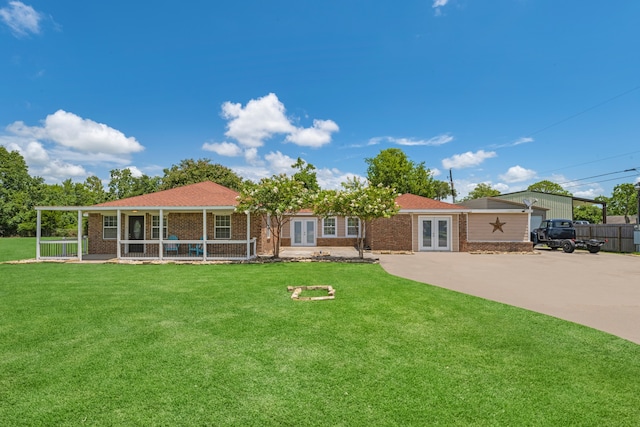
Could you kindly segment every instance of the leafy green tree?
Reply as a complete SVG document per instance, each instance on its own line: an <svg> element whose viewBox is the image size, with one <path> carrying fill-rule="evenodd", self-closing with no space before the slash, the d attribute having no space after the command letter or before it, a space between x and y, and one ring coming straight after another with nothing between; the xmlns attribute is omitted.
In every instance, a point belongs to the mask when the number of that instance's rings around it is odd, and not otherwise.
<svg viewBox="0 0 640 427"><path fill-rule="evenodd" d="M144 173L141 177L134 177L130 169L126 168L124 169L115 169L110 171L110 180L108 185L109 189L108 196L109 200L115 200L154 192L158 190L160 185L160 177L150 177Z"/></svg>
<svg viewBox="0 0 640 427"><path fill-rule="evenodd" d="M573 194L566 190L560 185L556 183L552 182L548 180L545 180L532 184L526 190L540 192L550 194L569 196Z"/></svg>
<svg viewBox="0 0 640 427"><path fill-rule="evenodd" d="M238 199L237 212L249 212L259 214L272 232L273 256L279 259L281 237L283 228L295 214L308 204L308 191L302 182L282 174L275 175L270 178L264 178L257 184L249 182L241 189Z"/></svg>
<svg viewBox="0 0 640 427"><path fill-rule="evenodd" d="M490 184L484 183L479 183L473 190L469 192L468 196L462 199L462 201L466 201L474 199L482 198L487 197L493 197L501 194L499 190L492 188Z"/></svg>
<svg viewBox="0 0 640 427"><path fill-rule="evenodd" d="M43 182L42 178L29 176L27 164L20 153L16 151L9 152L4 146L0 146L0 236L33 235L36 226L34 206L39 204Z"/></svg>
<svg viewBox="0 0 640 427"><path fill-rule="evenodd" d="M449 196L454 194L449 183L445 181L435 180L434 184L435 192L435 200L442 200Z"/></svg>
<svg viewBox="0 0 640 427"><path fill-rule="evenodd" d="M293 168L299 170L292 177L297 180L302 182L307 189L312 192L316 192L320 190L317 180L315 169L317 169L313 165L306 162L299 157L298 156L296 163L290 166Z"/></svg>
<svg viewBox="0 0 640 427"><path fill-rule="evenodd" d="M108 200L108 194L105 190L103 182L97 176L93 175L86 178L84 184L86 191L86 195L84 204L88 205L92 205L102 203Z"/></svg>
<svg viewBox="0 0 640 427"><path fill-rule="evenodd" d="M613 190L612 196L609 200L608 207L608 213L612 215L624 215L626 223L630 223L630 215L633 215L637 213L637 191L633 183L624 183L615 186Z"/></svg>
<svg viewBox="0 0 640 427"><path fill-rule="evenodd" d="M164 190L205 181L212 181L229 188L237 191L241 189L242 185L242 179L230 169L220 164L212 164L209 159L200 159L196 160L190 159L184 159L177 165L172 165L171 168L165 168L160 189Z"/></svg>
<svg viewBox="0 0 640 427"><path fill-rule="evenodd" d="M314 200L313 207L315 215L326 217L334 215L347 217L358 218L360 226L360 232L358 238L358 249L360 258L364 257L364 243L366 235L366 223L377 218L387 218L396 214L399 208L395 201L397 194L395 190L382 184L372 185L354 178L342 184L343 189L339 191L333 190L325 190L320 192Z"/></svg>
<svg viewBox="0 0 640 427"><path fill-rule="evenodd" d="M592 224L602 223L602 208L594 205L582 205L574 207L574 220L585 220Z"/></svg>
<svg viewBox="0 0 640 427"><path fill-rule="evenodd" d="M402 150L397 148L390 148L381 151L376 157L364 159L368 165L367 172L368 181L374 186L380 185L393 188L400 194L408 193L421 196L433 198L437 197L436 182L430 170L425 168L424 162L417 164L410 160Z"/></svg>

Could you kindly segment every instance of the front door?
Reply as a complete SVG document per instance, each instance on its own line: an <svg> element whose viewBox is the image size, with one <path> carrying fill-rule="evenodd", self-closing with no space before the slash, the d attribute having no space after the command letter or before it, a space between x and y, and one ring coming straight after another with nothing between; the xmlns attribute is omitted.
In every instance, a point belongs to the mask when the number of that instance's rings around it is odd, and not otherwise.
<svg viewBox="0 0 640 427"><path fill-rule="evenodd" d="M144 240L144 216L130 216L129 219L128 236L128 240ZM128 252L133 252L144 253L144 244L128 244Z"/></svg>
<svg viewBox="0 0 640 427"><path fill-rule="evenodd" d="M316 219L306 219L304 220L292 220L292 246L316 246Z"/></svg>
<svg viewBox="0 0 640 427"><path fill-rule="evenodd" d="M419 242L421 251L447 251L451 250L450 235L451 237L451 218L447 217L419 217L420 231Z"/></svg>

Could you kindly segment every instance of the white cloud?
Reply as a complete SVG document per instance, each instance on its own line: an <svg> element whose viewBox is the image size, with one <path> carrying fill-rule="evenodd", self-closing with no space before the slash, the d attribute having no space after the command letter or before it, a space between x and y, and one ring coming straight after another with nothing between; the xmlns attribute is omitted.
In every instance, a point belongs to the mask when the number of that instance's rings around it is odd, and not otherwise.
<svg viewBox="0 0 640 427"><path fill-rule="evenodd" d="M271 152L265 156L265 160L266 160L270 168L274 174L282 174L280 173L290 174L293 172L293 168L290 166L296 163L296 159L281 153L279 150L275 152Z"/></svg>
<svg viewBox="0 0 640 427"><path fill-rule="evenodd" d="M285 113L285 106L273 92L261 98L250 100L244 108L240 103L225 102L222 106L222 117L228 120L226 136L235 140L244 148L258 148L263 146L265 141L278 134L286 134L285 141L302 146L319 147L330 142L332 134L340 129L333 120L314 120L312 128L295 127Z"/></svg>
<svg viewBox="0 0 640 427"><path fill-rule="evenodd" d="M286 141L295 143L300 146L314 147L315 148L320 147L331 142L331 134L338 131L339 129L338 125L331 120L313 120L313 127L309 128L297 128L286 137Z"/></svg>
<svg viewBox="0 0 640 427"><path fill-rule="evenodd" d="M433 0L432 8L436 9L435 10L435 14L436 16L440 16L442 12L441 13L441 8L445 6L446 6L449 1L450 0Z"/></svg>
<svg viewBox="0 0 640 427"><path fill-rule="evenodd" d="M385 141L399 145L404 146L438 146L443 145L450 142L454 140L454 137L448 134L441 134L428 139L399 138L388 136L379 137L375 137L370 139L367 145L369 146L373 145L377 145Z"/></svg>
<svg viewBox="0 0 640 427"><path fill-rule="evenodd" d="M16 121L6 127L7 135L0 135L0 143L9 149L18 151L24 158L32 175L41 176L48 182L57 182L72 177L82 177L88 175L85 165L99 165L110 164L125 165L130 164L130 154L145 149L132 137L127 137L121 132L106 125L82 118L74 114L60 110L45 119L40 126L27 126L23 121Z"/></svg>
<svg viewBox="0 0 640 427"><path fill-rule="evenodd" d="M445 169L460 169L469 167L476 166L484 162L486 159L495 157L498 155L493 151L487 152L483 150L480 150L474 153L470 151L465 153L455 155L449 158L442 159L442 164Z"/></svg>
<svg viewBox="0 0 640 427"><path fill-rule="evenodd" d="M506 173L499 175L500 179L508 183L521 182L526 181L532 179L536 177L536 172L530 169L526 169L518 165L510 167Z"/></svg>
<svg viewBox="0 0 640 427"><path fill-rule="evenodd" d="M234 157L242 155L242 150L237 144L226 142L220 143L203 143L202 149L206 151L210 151L214 152L219 155L229 157Z"/></svg>
<svg viewBox="0 0 640 427"><path fill-rule="evenodd" d="M296 130L285 114L285 107L279 100L275 94L271 93L261 98L250 100L244 108L238 103L227 102L222 105L222 114L223 118L230 120L227 125L228 130L225 135L238 141L242 146L250 148L256 148L262 146L265 140L279 133L290 133Z"/></svg>
<svg viewBox="0 0 640 427"><path fill-rule="evenodd" d="M7 7L3 8L0 8L0 21L4 22L10 29L13 34L18 38L27 36L30 34L40 34L40 22L42 18L42 15L31 7L19 1L10 1Z"/></svg>
<svg viewBox="0 0 640 427"><path fill-rule="evenodd" d="M534 140L534 139L530 137L522 137L514 141L512 145L515 146L527 143L535 141Z"/></svg>
<svg viewBox="0 0 640 427"><path fill-rule="evenodd" d="M130 172L133 177L138 178L142 177L143 173L140 169L135 166L127 166L127 167L123 169L129 169Z"/></svg>
<svg viewBox="0 0 640 427"><path fill-rule="evenodd" d="M89 119L84 119L74 114L59 109L53 115L48 115L44 122L43 126L30 127L19 121L12 123L6 129L16 135L51 141L59 145L82 152L92 153L125 154L142 151L144 147L133 137L126 137L123 133L104 124L98 123Z"/></svg>
<svg viewBox="0 0 640 427"><path fill-rule="evenodd" d="M320 187L324 189L340 189L343 182L347 182L348 179L357 178L363 180L367 178L351 173L347 172L343 172L335 168L324 168L316 170L316 175L317 181Z"/></svg>

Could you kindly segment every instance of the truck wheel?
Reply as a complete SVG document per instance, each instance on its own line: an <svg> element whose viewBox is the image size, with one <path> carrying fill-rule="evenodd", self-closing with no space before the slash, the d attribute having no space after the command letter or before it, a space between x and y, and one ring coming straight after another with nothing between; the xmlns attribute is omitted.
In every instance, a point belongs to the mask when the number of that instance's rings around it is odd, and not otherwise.
<svg viewBox="0 0 640 427"><path fill-rule="evenodd" d="M570 253L574 252L575 248L576 247L574 242L570 240L564 240L562 243L562 248L565 253Z"/></svg>
<svg viewBox="0 0 640 427"><path fill-rule="evenodd" d="M598 253L600 250L601 249L600 246L592 245L588 245L587 248L590 253Z"/></svg>

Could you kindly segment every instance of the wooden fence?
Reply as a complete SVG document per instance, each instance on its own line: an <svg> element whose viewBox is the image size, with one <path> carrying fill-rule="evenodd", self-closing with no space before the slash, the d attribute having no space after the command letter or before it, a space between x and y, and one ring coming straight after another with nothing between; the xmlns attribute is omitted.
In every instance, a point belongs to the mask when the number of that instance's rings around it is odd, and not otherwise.
<svg viewBox="0 0 640 427"><path fill-rule="evenodd" d="M634 245L634 224L601 224L579 225L575 224L577 239L582 240L590 239L605 240L608 242L602 247L602 250L613 252L630 253L636 251L636 245Z"/></svg>

